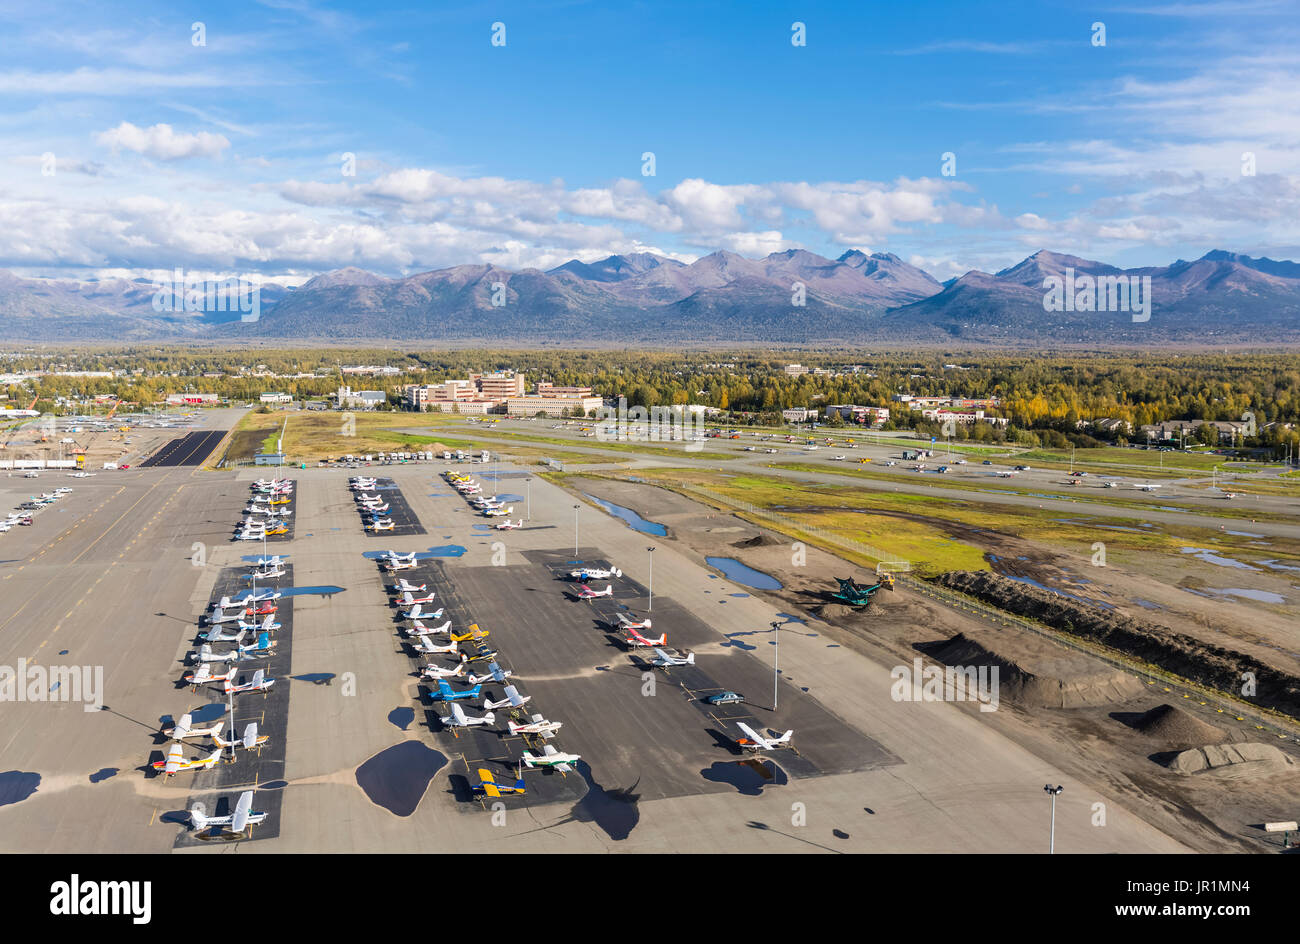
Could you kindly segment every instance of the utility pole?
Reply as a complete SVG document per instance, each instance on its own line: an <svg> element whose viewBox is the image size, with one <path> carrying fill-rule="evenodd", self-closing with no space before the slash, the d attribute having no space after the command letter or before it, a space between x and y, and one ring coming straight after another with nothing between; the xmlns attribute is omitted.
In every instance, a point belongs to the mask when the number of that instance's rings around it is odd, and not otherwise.
<svg viewBox="0 0 1300 944"><path fill-rule="evenodd" d="M781 623L775 621L771 624L774 632L775 647L774 652L774 687L773 710L775 712L778 706L779 686L779 630Z"/></svg>
<svg viewBox="0 0 1300 944"><path fill-rule="evenodd" d="M653 553L655 550L655 546L651 546L646 548L649 553L649 572L648 601L647 612L652 611L653 599Z"/></svg>
<svg viewBox="0 0 1300 944"><path fill-rule="evenodd" d="M580 507L579 503L573 505L575 513L575 543L574 558L577 560L579 543L579 533L578 529L579 521L578 515Z"/></svg>

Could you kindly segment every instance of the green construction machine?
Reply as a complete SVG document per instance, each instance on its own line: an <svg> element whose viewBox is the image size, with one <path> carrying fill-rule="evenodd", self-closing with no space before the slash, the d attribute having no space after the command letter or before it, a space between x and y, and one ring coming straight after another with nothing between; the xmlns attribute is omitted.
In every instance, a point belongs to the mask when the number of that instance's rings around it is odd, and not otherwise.
<svg viewBox="0 0 1300 944"><path fill-rule="evenodd" d="M859 608L868 606L874 593L882 588L894 590L895 579L891 573L878 574L878 582L871 586L862 586L851 578L844 579L836 578L839 585L839 591L831 594L832 599L850 606Z"/></svg>

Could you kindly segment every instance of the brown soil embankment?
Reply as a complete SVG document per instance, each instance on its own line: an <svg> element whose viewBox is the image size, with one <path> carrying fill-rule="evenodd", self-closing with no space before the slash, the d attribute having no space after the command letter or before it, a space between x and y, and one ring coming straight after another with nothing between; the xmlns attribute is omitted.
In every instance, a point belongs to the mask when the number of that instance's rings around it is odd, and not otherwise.
<svg viewBox="0 0 1300 944"><path fill-rule="evenodd" d="M1216 646L1149 621L1119 614L987 572L952 572L937 577L934 582L1023 617L1034 619L1060 631L1091 640L1211 688L1229 693L1242 692L1244 673L1253 673L1256 693L1245 700L1300 719L1300 677L1269 665L1247 654Z"/></svg>

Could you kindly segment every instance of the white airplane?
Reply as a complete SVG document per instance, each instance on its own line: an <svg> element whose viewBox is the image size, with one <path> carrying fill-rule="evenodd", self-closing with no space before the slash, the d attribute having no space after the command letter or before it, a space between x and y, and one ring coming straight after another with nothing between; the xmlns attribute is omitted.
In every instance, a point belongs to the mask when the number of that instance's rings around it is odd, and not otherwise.
<svg viewBox="0 0 1300 944"><path fill-rule="evenodd" d="M201 831L213 827L222 827L222 835L242 836L248 827L262 823L269 813L251 810L253 791L241 792L234 812L228 816L208 817L203 803L195 803L190 809L190 822L194 828Z"/></svg>
<svg viewBox="0 0 1300 944"><path fill-rule="evenodd" d="M159 770L166 776L170 776L181 770L190 770L207 769L215 765L220 758L223 750L219 747L209 756L186 761L181 744L174 742L168 750L164 760L155 762L151 765L155 770Z"/></svg>
<svg viewBox="0 0 1300 944"><path fill-rule="evenodd" d="M403 591L400 600L400 605L413 606L419 604L432 603L436 596L436 592L430 591L421 596L417 597L412 591Z"/></svg>
<svg viewBox="0 0 1300 944"><path fill-rule="evenodd" d="M1004 478L1010 478L1020 473L1014 470L1000 470L996 472L997 477Z"/></svg>
<svg viewBox="0 0 1300 944"><path fill-rule="evenodd" d="M505 508L488 508L483 511L483 516L488 517L509 517L513 512L513 506Z"/></svg>
<svg viewBox="0 0 1300 944"><path fill-rule="evenodd" d="M200 634L199 638L207 642L240 642L248 630L242 629L233 634L227 634L223 633L220 625L215 625L206 632Z"/></svg>
<svg viewBox="0 0 1300 944"><path fill-rule="evenodd" d="M228 695L238 693L258 691L265 694L275 683L276 678L266 678L264 670L258 669L253 675L252 679L245 683L233 685L229 679L224 682L223 689L224 693Z"/></svg>
<svg viewBox="0 0 1300 944"><path fill-rule="evenodd" d="M579 570L571 571L569 575L572 579L584 581L595 579L608 579L614 577L622 577L622 571L616 568L605 569L601 568L587 568L585 567Z"/></svg>
<svg viewBox="0 0 1300 944"><path fill-rule="evenodd" d="M520 724L513 721L507 721L508 730L511 735L530 734L536 735L544 739L548 739L555 736L563 723L547 721L542 714L533 714L530 723Z"/></svg>
<svg viewBox="0 0 1300 944"><path fill-rule="evenodd" d="M448 727L462 727L466 728L478 725L488 725L494 723L495 717L493 712L488 711L481 717L468 716L458 702L452 701L450 705L450 714L441 718L442 723Z"/></svg>
<svg viewBox="0 0 1300 944"><path fill-rule="evenodd" d="M409 582L405 578L401 578L393 588L393 592L404 593L413 593L425 591L427 585L423 583L417 585Z"/></svg>
<svg viewBox="0 0 1300 944"><path fill-rule="evenodd" d="M459 650L457 642L452 642L446 645L440 645L434 644L430 638L426 636L422 636L413 643L413 648L418 652L424 654L457 654Z"/></svg>
<svg viewBox="0 0 1300 944"><path fill-rule="evenodd" d="M214 653L209 644L204 643L197 652L190 654L193 661L203 664L218 662L231 662L240 660L240 650L222 653Z"/></svg>
<svg viewBox="0 0 1300 944"><path fill-rule="evenodd" d="M359 504L376 503L381 503L384 499L377 494L366 494L363 492L353 497Z"/></svg>
<svg viewBox="0 0 1300 944"><path fill-rule="evenodd" d="M390 566L397 564L407 564L414 566L416 562L416 552L411 552L403 554L390 550L382 551L381 561Z"/></svg>
<svg viewBox="0 0 1300 944"><path fill-rule="evenodd" d="M506 521L499 523L495 526L497 530L512 530L522 528L523 522L522 518L517 522L513 522L508 519Z"/></svg>
<svg viewBox="0 0 1300 944"><path fill-rule="evenodd" d="M213 734L213 742L222 748L233 748L242 747L246 749L251 749L262 746L269 741L270 735L259 735L257 722L250 722L245 728L242 737L228 741L222 738L217 734Z"/></svg>
<svg viewBox="0 0 1300 944"><path fill-rule="evenodd" d="M530 700L532 696L521 696L514 685L504 687L505 698L495 702L485 698L484 703L484 711L494 711L501 708L510 707L521 707ZM473 677L470 682L473 684Z"/></svg>
<svg viewBox="0 0 1300 944"><path fill-rule="evenodd" d="M172 739L178 741L188 738L207 737L217 737L224 726L224 720L220 720L205 728L196 728L192 726L192 714L187 712L170 729L164 730L163 734Z"/></svg>
<svg viewBox="0 0 1300 944"><path fill-rule="evenodd" d="M212 612L208 618L208 624L215 625L230 622L242 621L244 614L242 606L239 613L235 614L226 614L224 611L225 607L237 605L224 598L221 603L214 605Z"/></svg>
<svg viewBox="0 0 1300 944"><path fill-rule="evenodd" d="M417 619L412 627L406 630L407 635L413 637L418 637L434 635L446 635L450 633L451 620L449 619L439 626L435 627L430 627ZM435 618L444 611L440 609L436 614L428 614L431 618Z"/></svg>
<svg viewBox="0 0 1300 944"><path fill-rule="evenodd" d="M504 506L504 501L499 500L494 496L490 497L480 496L471 499L471 503L482 508L498 508Z"/></svg>
<svg viewBox="0 0 1300 944"><path fill-rule="evenodd" d="M589 586L583 583L577 598L585 600L608 596L612 598L612 585L607 585L604 591L594 591Z"/></svg>
<svg viewBox="0 0 1300 944"><path fill-rule="evenodd" d="M238 623L239 628L244 631L255 632L265 635L281 628L281 623L274 621L274 614L266 614L261 623L247 623L241 618Z"/></svg>
<svg viewBox="0 0 1300 944"><path fill-rule="evenodd" d="M656 654L655 659L651 660L651 664L656 667L667 668L676 666L695 665L695 654L692 652L687 653L685 657L673 656L663 649L656 647L654 650Z"/></svg>
<svg viewBox="0 0 1300 944"><path fill-rule="evenodd" d="M434 619L438 618L442 612L440 608L436 613L427 611L423 609L423 604L419 603L415 603L410 609L402 612L401 617L407 620Z"/></svg>
<svg viewBox="0 0 1300 944"><path fill-rule="evenodd" d="M742 722L737 722L738 726L746 736L736 742L744 749L755 751L772 750L789 743L794 731L788 729L782 736L774 738L761 736L746 724Z"/></svg>
<svg viewBox="0 0 1300 944"><path fill-rule="evenodd" d="M264 529L251 529L245 528L236 535L235 539L243 541L262 541L265 537Z"/></svg>
<svg viewBox="0 0 1300 944"><path fill-rule="evenodd" d="M1135 482L1135 487L1145 492L1152 491L1161 487L1161 485L1148 483L1136 484Z"/></svg>
<svg viewBox="0 0 1300 944"><path fill-rule="evenodd" d="M270 589L264 589L262 590L254 591L240 597L240 602L245 604L253 602L260 602L279 599L282 595L281 591Z"/></svg>
<svg viewBox="0 0 1300 944"><path fill-rule="evenodd" d="M223 673L213 673L210 663L205 662L200 664L195 672L185 675L183 681L196 687L209 682L224 682L234 676L239 670L232 666Z"/></svg>
<svg viewBox="0 0 1300 944"><path fill-rule="evenodd" d="M469 677L470 685L491 682L489 681L503 682L514 674L511 670L503 670L495 660L489 663L486 674L479 676L472 673Z"/></svg>
<svg viewBox="0 0 1300 944"><path fill-rule="evenodd" d="M639 622L633 622L625 613L618 613L618 619L620 624L620 628L631 630L648 630L652 628L652 622L650 618L646 618Z"/></svg>
<svg viewBox="0 0 1300 944"><path fill-rule="evenodd" d="M286 571L282 565L277 564L268 566L258 567L245 576L246 579L266 580L280 577L285 575Z"/></svg>
<svg viewBox="0 0 1300 944"><path fill-rule="evenodd" d="M564 773L572 772L572 763L580 759L580 755L559 752L551 745L546 745L541 756L535 755L528 751L522 752L522 759L524 764L531 769L535 767L552 767Z"/></svg>
<svg viewBox="0 0 1300 944"><path fill-rule="evenodd" d="M1230 500L1235 499L1236 495L1232 492L1225 492L1223 496L1225 500Z"/></svg>
<svg viewBox="0 0 1300 944"><path fill-rule="evenodd" d="M258 479L251 484L251 488L270 488L287 486L292 484L290 479Z"/></svg>
<svg viewBox="0 0 1300 944"><path fill-rule="evenodd" d="M349 479L349 487L362 489L373 488L377 483L377 479L373 477L363 476L354 476Z"/></svg>
<svg viewBox="0 0 1300 944"><path fill-rule="evenodd" d="M1107 481L1103 482L1103 488L1113 488L1117 487L1119 483L1112 481Z"/></svg>
<svg viewBox="0 0 1300 944"><path fill-rule="evenodd" d="M285 563L285 559L278 555L268 557L264 556L258 557L254 562L257 567L270 567L279 566Z"/></svg>
<svg viewBox="0 0 1300 944"><path fill-rule="evenodd" d="M377 533L391 531L395 530L395 524L391 518L374 519L365 525L366 529Z"/></svg>
<svg viewBox="0 0 1300 944"><path fill-rule="evenodd" d="M463 676L465 665L461 663L454 668L450 669L430 664L425 665L421 671L421 678L433 680L457 678Z"/></svg>

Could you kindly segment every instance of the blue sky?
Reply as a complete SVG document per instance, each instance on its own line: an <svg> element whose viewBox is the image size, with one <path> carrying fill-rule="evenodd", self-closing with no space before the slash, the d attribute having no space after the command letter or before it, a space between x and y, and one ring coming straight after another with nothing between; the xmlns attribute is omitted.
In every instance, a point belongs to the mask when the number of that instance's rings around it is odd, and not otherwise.
<svg viewBox="0 0 1300 944"><path fill-rule="evenodd" d="M1293 3L1257 0L1108 3L585 3L356 4L268 0L258 3L60 3L56 11L0 0L0 268L44 276L145 276L175 268L300 280L347 264L393 275L464 263L549 267L575 257L590 261L613 252L654 251L689 260L721 248L752 257L793 247L835 256L849 248L893 252L945 279L973 268L996 271L1043 247L1125 265L1162 264L1217 248L1300 259L1300 22ZM790 43L795 22L806 24L806 46ZM505 46L491 44L494 22L505 24ZM655 153L655 176L641 173L646 151ZM945 152L955 154L955 176L941 173ZM1255 154L1255 175L1242 175L1245 152ZM206 45L194 45L193 23L203 23ZM1096 22L1105 24L1105 46L1092 43Z"/></svg>

